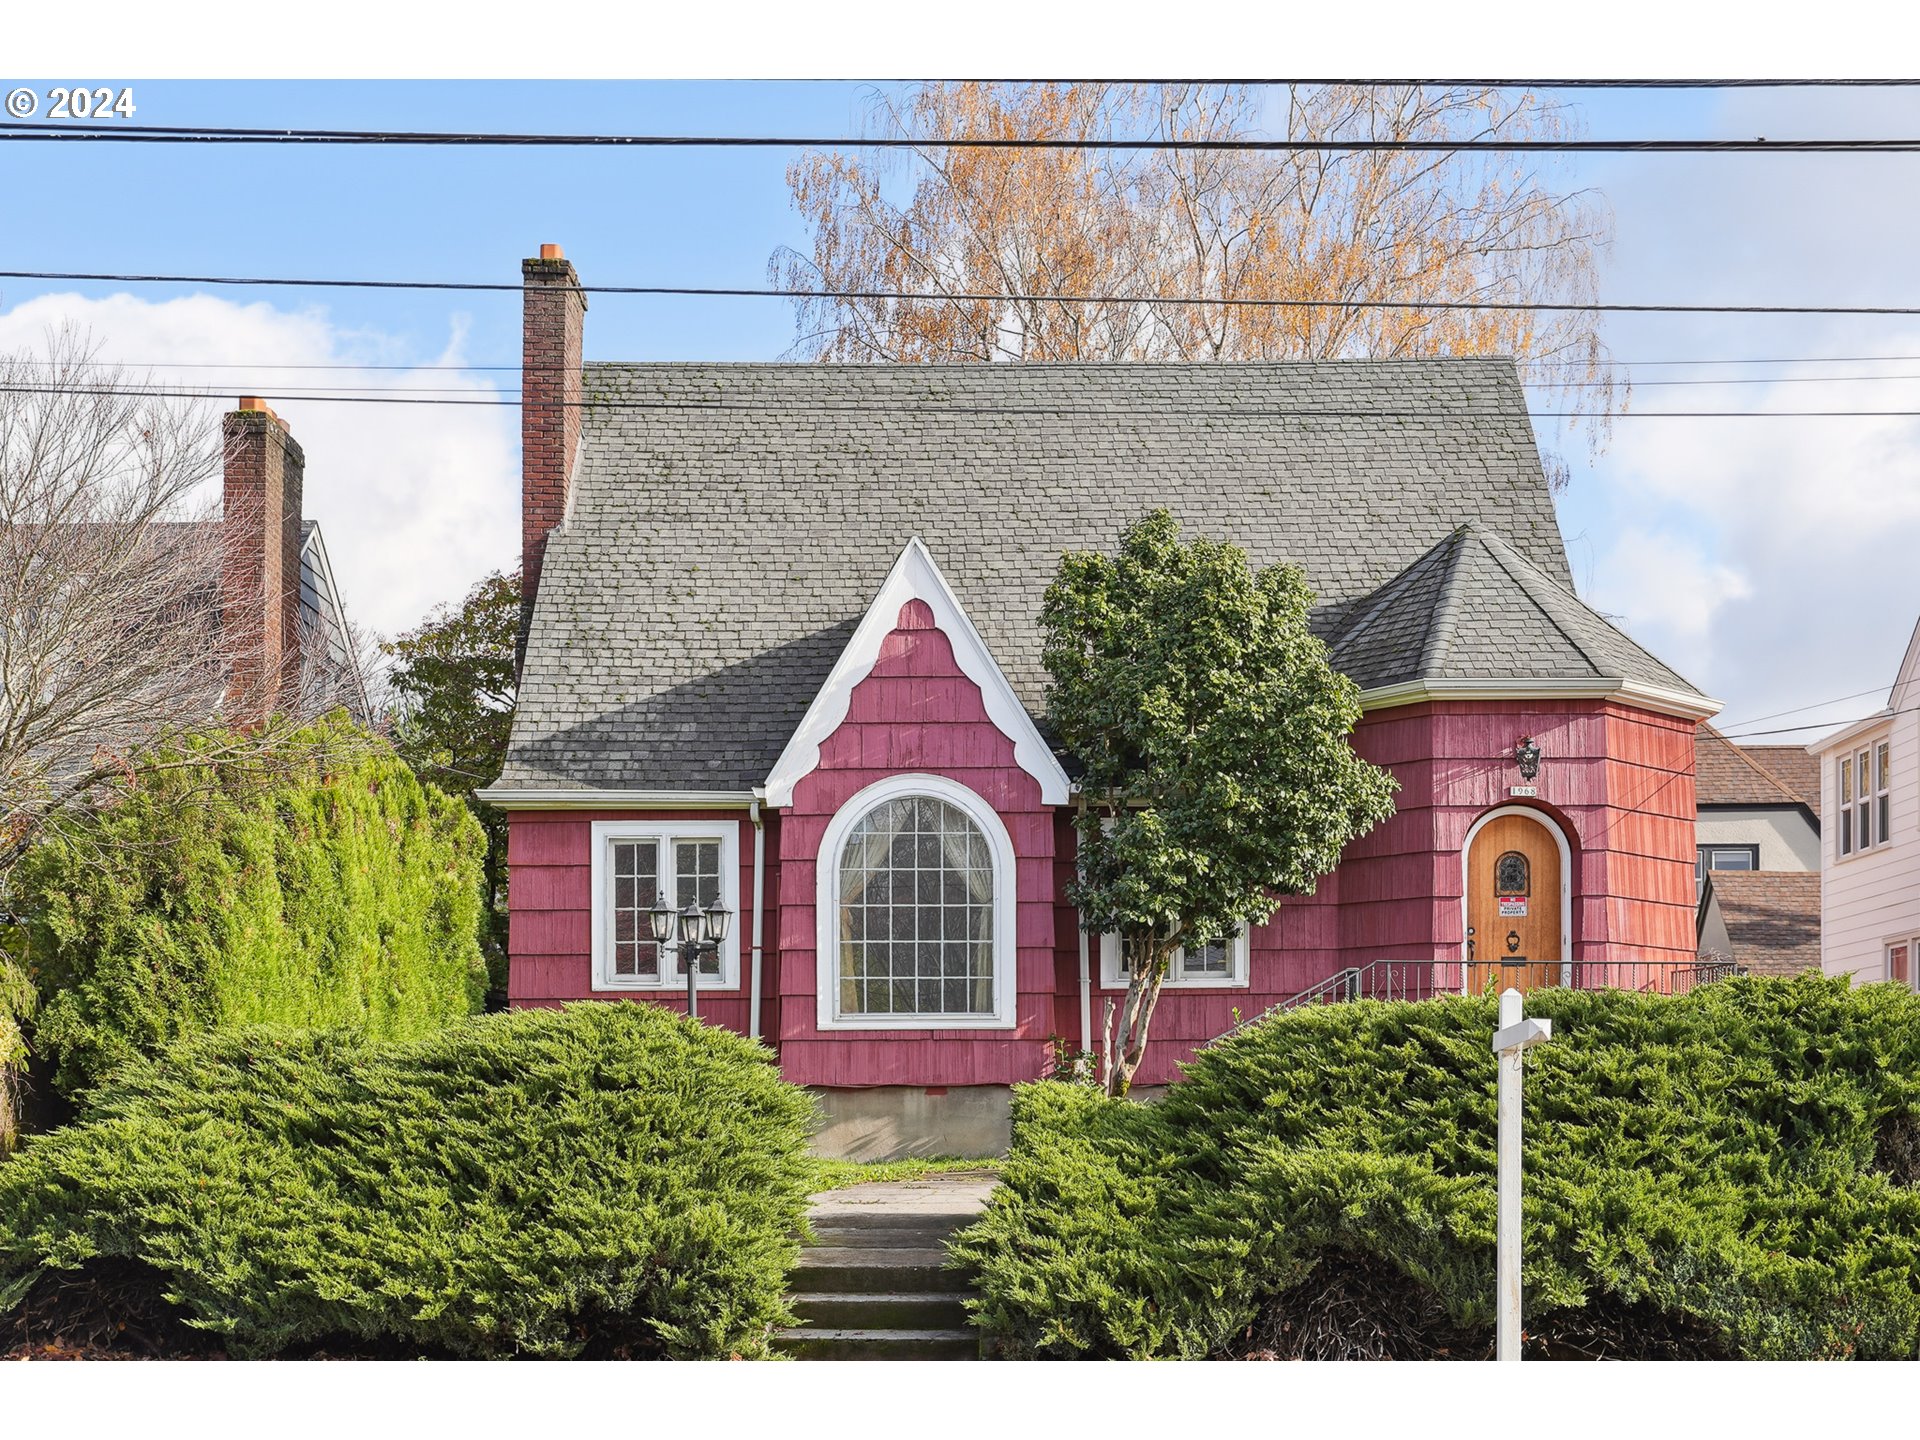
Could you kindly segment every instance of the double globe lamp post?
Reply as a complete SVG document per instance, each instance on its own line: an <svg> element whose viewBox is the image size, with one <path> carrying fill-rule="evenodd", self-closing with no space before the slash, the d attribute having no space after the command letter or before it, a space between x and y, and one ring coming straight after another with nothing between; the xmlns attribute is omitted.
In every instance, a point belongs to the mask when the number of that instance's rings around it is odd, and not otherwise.
<svg viewBox="0 0 1920 1440"><path fill-rule="evenodd" d="M676 941L687 984L687 1010L690 1017L698 1018L697 987L701 958L708 954L717 954L727 935L732 917L717 896L703 909L692 899L683 909L674 910L661 895L649 912L652 937L665 949Z"/></svg>

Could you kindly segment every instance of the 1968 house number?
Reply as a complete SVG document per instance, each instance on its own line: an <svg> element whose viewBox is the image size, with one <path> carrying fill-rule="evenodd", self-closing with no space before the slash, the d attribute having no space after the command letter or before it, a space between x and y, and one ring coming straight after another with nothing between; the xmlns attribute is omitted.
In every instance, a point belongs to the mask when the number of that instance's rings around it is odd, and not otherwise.
<svg viewBox="0 0 1920 1440"><path fill-rule="evenodd" d="M49 119L80 119L111 116L131 118L136 110L130 86L120 89L117 96L111 87L54 87L49 90Z"/></svg>

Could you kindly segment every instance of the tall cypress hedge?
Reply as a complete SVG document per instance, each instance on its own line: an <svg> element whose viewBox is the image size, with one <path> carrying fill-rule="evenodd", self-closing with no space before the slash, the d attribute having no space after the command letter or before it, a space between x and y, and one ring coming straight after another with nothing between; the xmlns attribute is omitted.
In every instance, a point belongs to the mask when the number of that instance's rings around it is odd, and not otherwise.
<svg viewBox="0 0 1920 1440"><path fill-rule="evenodd" d="M152 1053L189 1034L261 1023L354 1029L379 1040L425 1035L475 1011L485 996L480 944L482 831L463 803L421 783L387 745L337 713L291 735L269 755L241 759L229 736L176 737L136 769L90 817L37 847L20 865L19 890L32 921L28 957L43 1002L33 1027L33 1046L57 1063L56 1083L71 1094L134 1054Z"/></svg>
<svg viewBox="0 0 1920 1440"><path fill-rule="evenodd" d="M1202 1051L1157 1103L1134 1105L1054 1082L1022 1088L1003 1186L984 1217L955 1243L980 1292L976 1320L1015 1354L1192 1358L1253 1350L1302 1356L1486 1354L1494 1291L1495 1000L1319 1006L1261 1022ZM1920 996L1905 987L1806 976L1794 980L1732 979L1672 998L1615 991L1551 990L1528 996L1528 1012L1553 1018L1553 1040L1529 1053L1525 1101L1525 1326L1537 1353L1920 1359Z"/></svg>

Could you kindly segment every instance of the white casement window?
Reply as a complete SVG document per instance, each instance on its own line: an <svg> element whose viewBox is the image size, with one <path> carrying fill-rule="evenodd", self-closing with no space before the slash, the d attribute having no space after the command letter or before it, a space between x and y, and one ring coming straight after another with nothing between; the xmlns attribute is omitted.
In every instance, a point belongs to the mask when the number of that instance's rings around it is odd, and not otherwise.
<svg viewBox="0 0 1920 1440"><path fill-rule="evenodd" d="M1891 812L1890 743L1882 739L1839 759L1837 850L1842 857L1888 843L1891 835Z"/></svg>
<svg viewBox="0 0 1920 1440"><path fill-rule="evenodd" d="M678 910L691 901L704 907L717 897L736 918L718 954L702 957L699 983L703 988L730 989L738 986L738 936L742 927L739 899L738 824L732 821L610 821L593 823L591 871L593 989L614 991L683 988L686 980L677 945L660 946L652 940L649 913L662 894Z"/></svg>
<svg viewBox="0 0 1920 1440"><path fill-rule="evenodd" d="M1248 932L1244 928L1234 936L1178 949L1170 961L1164 983L1167 988L1245 988L1249 983L1250 945ZM1108 989L1124 989L1128 982L1123 960L1120 936L1106 935L1101 938L1101 985Z"/></svg>
<svg viewBox="0 0 1920 1440"><path fill-rule="evenodd" d="M830 821L818 857L819 1024L821 1028L918 1029L1007 1028L1015 1024L1015 860L1010 837L994 809L969 788L941 777L905 774L879 782L856 794Z"/></svg>

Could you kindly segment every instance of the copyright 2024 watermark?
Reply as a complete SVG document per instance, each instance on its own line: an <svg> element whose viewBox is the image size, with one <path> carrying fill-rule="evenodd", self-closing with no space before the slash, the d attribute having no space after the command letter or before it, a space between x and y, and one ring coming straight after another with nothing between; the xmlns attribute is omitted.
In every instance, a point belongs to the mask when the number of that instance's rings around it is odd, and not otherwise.
<svg viewBox="0 0 1920 1440"><path fill-rule="evenodd" d="M75 85L44 87L16 86L8 89L4 101L7 118L26 120L42 114L46 120L129 120L137 112L132 87Z"/></svg>

